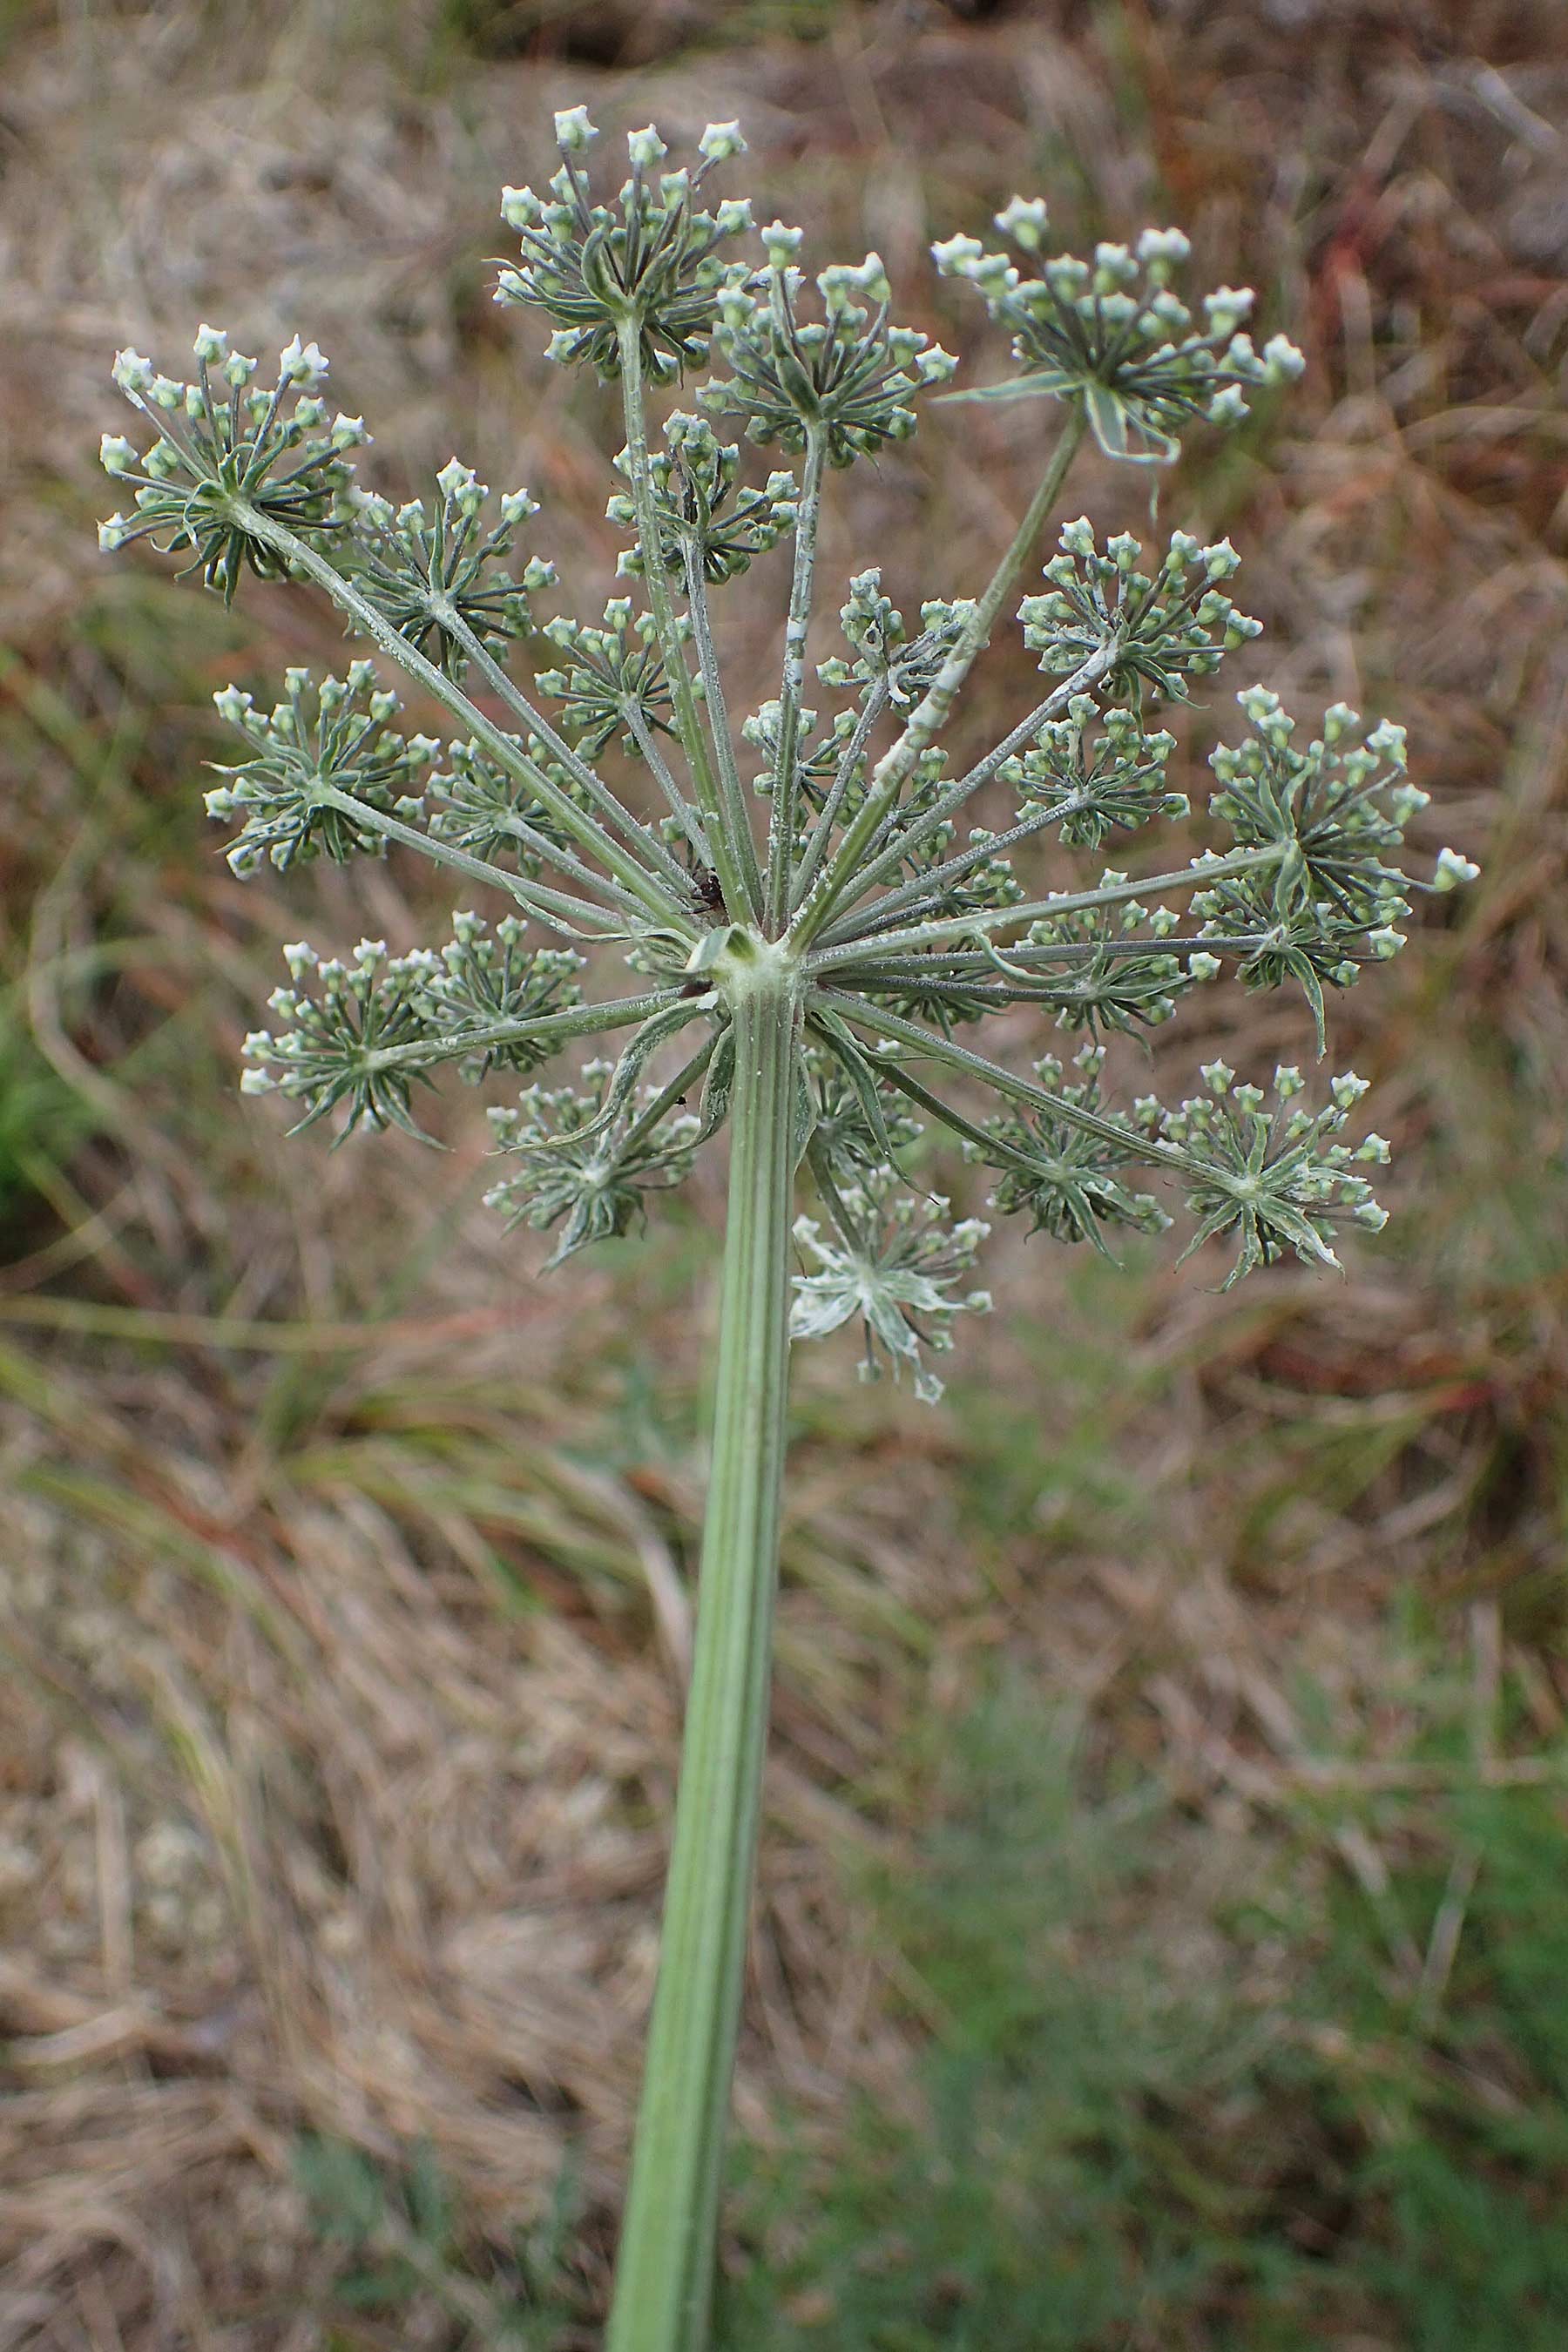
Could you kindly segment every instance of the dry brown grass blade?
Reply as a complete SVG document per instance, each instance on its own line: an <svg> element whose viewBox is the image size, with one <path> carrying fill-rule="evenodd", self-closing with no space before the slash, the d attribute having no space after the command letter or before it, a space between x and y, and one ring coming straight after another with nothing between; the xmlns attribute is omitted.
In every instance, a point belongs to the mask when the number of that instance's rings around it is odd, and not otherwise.
<svg viewBox="0 0 1568 2352"><path fill-rule="evenodd" d="M811 1363L801 1382L766 1861L740 2109L750 2132L782 2084L830 2133L848 2087L911 2112L910 2045L942 2030L919 1975L878 1947L859 1884L909 1849L923 1797L910 1736L959 1712L1001 1655L1087 1710L1109 1751L1139 1759L1210 1820L1216 1851L1264 1851L1283 1821L1340 1847L1379 1902L1386 1857L1366 1811L1385 1797L1556 1781L1567 1694L1557 1622L1537 1597L1556 1555L1555 1482L1568 1389L1564 1274L1539 1172L1562 1153L1568 1024L1568 487L1560 415L1568 328L1560 13L1546 0L1352 11L1235 5L1077 12L1025 6L981 22L886 1L837 15L832 37L726 44L736 11L663 6L600 12L617 67L572 55L577 10L498 10L490 57L432 54L423 10L33 12L0 37L0 950L13 988L30 974L36 1046L99 1131L26 1174L0 1281L0 2343L30 2352L319 2352L342 2251L323 2246L291 2179L304 2132L396 2165L422 2140L451 2182L476 2248L545 2207L565 2147L584 2158L591 2284L616 2189L653 1958L700 1496L693 1436L714 1193L690 1228L606 1269L540 1285L474 1211L479 1157L460 1108L441 1115L455 1160L293 1145L229 1094L238 1041L303 918L224 874L195 815L208 696L231 676L342 659L336 629L285 595L263 593L234 625L187 591L131 572L107 583L90 550L91 448L116 427L107 357L124 341L177 352L199 315L230 320L248 347L318 331L333 352L335 392L373 410L383 487L402 490L391 452L439 464L454 433L489 479L522 477L586 606L613 585L596 424L485 299L496 187L528 175L550 106L694 127L742 113L770 207L826 215L839 250L876 245L948 340L966 324L919 273L924 239L1042 183L1066 236L1175 215L1214 277L1253 283L1313 347L1304 403L1210 468L1200 459L1162 493L1168 522L1232 530L1273 666L1304 708L1342 696L1409 719L1433 808L1422 846L1451 836L1488 860L1462 930L1429 929L1374 1034L1342 1006L1348 1055L1382 1080L1406 1165L1405 1253L1363 1254L1335 1293L1289 1276L1233 1302L1168 1276L1121 1292L1001 1238L995 1287L1019 1303L984 1339L947 1421ZM1027 417L855 482L822 556L833 582L880 555L904 604L963 586L993 545L1031 462ZM1418 1746L1432 1699L1390 1630L1394 1597L1429 1595L1478 1712L1500 1674L1524 1711L1513 1742L1435 1761ZM309 921L322 938L431 938L444 913L394 866L365 901L333 875ZM1265 1066L1305 1055L1277 1006L1160 1052ZM1472 1890L1458 1861L1438 1916L1403 1959L1427 2006L1440 2001ZM762 668L774 589L761 568L737 593L735 646ZM1016 646L994 652L996 709L1017 707L1031 673ZM1127 520L1124 484L1092 473L1096 520ZM413 2344L450 2341L438 2298L407 2322ZM1304 1678L1323 1711L1310 1741L1294 1703Z"/></svg>

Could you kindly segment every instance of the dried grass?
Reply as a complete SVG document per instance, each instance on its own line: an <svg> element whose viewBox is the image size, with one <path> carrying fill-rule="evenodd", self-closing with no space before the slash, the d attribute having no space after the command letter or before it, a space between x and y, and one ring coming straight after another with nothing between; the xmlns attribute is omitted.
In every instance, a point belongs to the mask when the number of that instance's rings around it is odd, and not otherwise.
<svg viewBox="0 0 1568 2352"><path fill-rule="evenodd" d="M12 2039L0 2108L0 2345L154 2348L321 2345L335 2256L313 2242L289 2152L302 2131L389 2161L427 2142L476 2236L499 2240L547 2200L567 2145L582 2149L590 2217L613 2210L649 1987L700 1482L698 1427L717 1182L647 1252L539 1286L476 1207L474 1123L436 1174L400 1146L330 1159L228 1095L249 1013L300 902L238 890L200 848L191 778L228 669L332 656L336 641L291 599L263 595L230 625L192 594L131 573L104 580L83 550L107 360L122 341L180 350L198 314L265 345L301 326L331 349L345 404L373 411L383 453L412 467L448 446L546 499L549 542L607 587L614 549L602 518L605 416L485 300L495 188L535 167L551 105L587 92L611 123L742 113L784 216L823 214L938 299L915 266L930 231L1045 184L1079 234L1170 211L1215 278L1253 278L1313 346L1311 387L1281 432L1205 471L1189 468L1166 505L1204 528L1233 529L1289 694L1345 697L1403 715L1450 837L1487 860L1462 927L1427 934L1349 1053L1384 1081L1410 1231L1341 1293L1285 1276L1218 1302L1197 1275L1148 1276L1112 1295L1040 1252L1000 1240L1016 1307L973 1349L951 1418L919 1419L901 1399L845 1391L846 1366L803 1366L775 1740L740 2114L757 2134L782 2089L830 2123L846 2084L905 2098L911 2026L869 1941L845 1857L897 1853L921 1797L900 1737L952 1708L1001 1647L1081 1700L1229 1836L1295 1791L1408 1773L1410 1728L1431 1694L1403 1682L1389 1602L1400 1590L1439 1611L1482 1772L1530 1776L1530 1741L1498 1747L1496 1687L1506 1662L1543 1748L1561 1730L1561 1605L1545 1598L1566 1351L1552 1171L1562 1169L1568 58L1554 9L1132 5L961 21L934 5L816 12L825 38L744 12L496 9L479 65L433 43L417 10L40 12L7 37L0 107L0 763L6 970L24 989L42 1066L94 1132L33 1168L39 1203L0 1278L6 1654L13 1667L0 1757L0 2011ZM830 577L875 542L905 597L971 579L1028 464L1028 422L926 439L858 484L826 551ZM1275 1008L1235 1008L1179 1051L1302 1050ZM434 921L436 900L393 868L373 878L367 925L401 940ZM321 883L310 928L335 939L367 927L363 877ZM1376 1843L1348 1811L1332 1837L1374 1895ZM1306 1675L1332 1720L1306 1740L1285 1686ZM772 590L750 582L738 644L760 655ZM1094 510L1125 519L1125 481L1096 479ZM415 2310L406 2341L439 2342L443 2316Z"/></svg>

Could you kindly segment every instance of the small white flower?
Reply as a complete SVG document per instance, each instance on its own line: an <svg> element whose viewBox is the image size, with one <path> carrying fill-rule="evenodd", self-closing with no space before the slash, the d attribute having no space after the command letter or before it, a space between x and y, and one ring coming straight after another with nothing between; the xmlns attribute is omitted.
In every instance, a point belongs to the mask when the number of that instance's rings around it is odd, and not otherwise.
<svg viewBox="0 0 1568 2352"><path fill-rule="evenodd" d="M1026 200L1016 194L1005 207L994 216L995 226L1028 251L1037 251L1041 246L1047 223L1047 205L1043 198Z"/></svg>
<svg viewBox="0 0 1568 2352"><path fill-rule="evenodd" d="M1446 845L1440 850L1436 862L1433 887L1442 893L1450 892L1463 883L1471 882L1478 878L1480 871L1480 866Z"/></svg>
<svg viewBox="0 0 1568 2352"><path fill-rule="evenodd" d="M1179 228L1156 229L1149 226L1140 235L1136 249L1138 257L1146 263L1153 261L1179 264L1185 261L1191 254L1190 239Z"/></svg>
<svg viewBox="0 0 1568 2352"><path fill-rule="evenodd" d="M746 142L741 132L738 121L707 124L699 142L699 152L707 162L716 163L729 160L746 152Z"/></svg>
<svg viewBox="0 0 1568 2352"><path fill-rule="evenodd" d="M940 273L943 275L971 275L973 267L983 257L984 249L979 240L961 233L946 240L934 242L930 248Z"/></svg>
<svg viewBox="0 0 1568 2352"><path fill-rule="evenodd" d="M329 367L328 360L314 341L304 343L297 333L279 355L279 373L281 380L312 389L326 376Z"/></svg>
<svg viewBox="0 0 1568 2352"><path fill-rule="evenodd" d="M1251 311L1256 299L1251 289L1237 289L1222 286L1205 298L1204 308L1210 335L1229 337Z"/></svg>
<svg viewBox="0 0 1568 2352"><path fill-rule="evenodd" d="M1261 355L1268 381L1276 383L1299 379L1306 369L1306 360L1301 351L1282 333L1277 333L1265 343Z"/></svg>
<svg viewBox="0 0 1568 2352"><path fill-rule="evenodd" d="M628 154L634 166L645 169L655 167L669 151L654 125L650 124L627 135Z"/></svg>
<svg viewBox="0 0 1568 2352"><path fill-rule="evenodd" d="M542 213L542 202L531 188L505 185L502 190L501 215L509 226L520 232L537 224Z"/></svg>
<svg viewBox="0 0 1568 2352"><path fill-rule="evenodd" d="M150 360L129 346L116 353L111 371L114 382L126 393L135 394L150 391L156 379L156 373Z"/></svg>
<svg viewBox="0 0 1568 2352"><path fill-rule="evenodd" d="M785 266L799 251L804 240L804 233L800 228L789 226L776 219L760 232L771 263L777 268Z"/></svg>
<svg viewBox="0 0 1568 2352"><path fill-rule="evenodd" d="M437 482L444 496L450 499L460 499L466 491L479 488L473 468L466 466L454 456L437 474Z"/></svg>
<svg viewBox="0 0 1568 2352"><path fill-rule="evenodd" d="M555 111L554 121L556 143L562 151L571 152L582 152L599 133L590 121L585 106L580 105L574 108Z"/></svg>

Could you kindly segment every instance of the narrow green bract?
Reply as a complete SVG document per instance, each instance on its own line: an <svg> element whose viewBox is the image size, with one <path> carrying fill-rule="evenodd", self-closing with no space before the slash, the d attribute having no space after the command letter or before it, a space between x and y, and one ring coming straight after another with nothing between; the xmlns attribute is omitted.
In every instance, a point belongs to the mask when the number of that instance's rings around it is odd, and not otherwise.
<svg viewBox="0 0 1568 2352"><path fill-rule="evenodd" d="M327 416L321 352L294 338L272 381L204 325L188 383L124 351L113 372L145 430L103 439L103 462L132 503L100 529L106 549L147 537L231 598L246 572L323 593L363 647L342 680L292 671L269 714L233 686L216 698L244 747L206 797L237 875L410 851L502 901L500 917L460 911L444 949L364 940L345 958L290 946L288 982L246 1044L247 1093L282 1095L302 1126L336 1117L340 1139L395 1127L420 1138L415 1103L440 1067L513 1087L489 1112L500 1171L485 1197L511 1227L554 1235L553 1263L637 1225L728 1127L730 1182L697 1632L658 1978L609 2340L611 2352L701 2352L707 2332L762 1787L791 1340L858 1331L866 1378L889 1369L929 1400L962 1318L991 1304L969 1276L989 1228L907 1177L902 1163L928 1129L992 1174L991 1210L1096 1250L1186 1220L1188 1247L1227 1246L1230 1281L1286 1255L1337 1268L1336 1234L1384 1222L1365 1171L1388 1158L1381 1137L1347 1138L1364 1083L1348 1072L1311 1098L1294 1065L1263 1088L1211 1062L1192 1097L1115 1099L1108 1060L1229 971L1247 988L1295 988L1322 1052L1331 995L1400 949L1414 890L1451 890L1478 869L1447 847L1422 883L1401 862L1427 796L1405 779L1404 733L1336 704L1309 739L1260 686L1238 695L1247 731L1215 751L1202 848L1173 862L1137 855L1145 827L1191 814L1159 715L1259 633L1231 599L1236 551L1179 530L1159 550L1058 512L1079 446L1144 465L1170 461L1185 430L1224 428L1302 365L1283 336L1253 348L1247 291L1221 288L1194 313L1175 289L1186 240L1169 229L1079 258L1047 252L1046 205L1017 198L995 218L1021 261L961 234L934 249L1011 335L1016 373L953 398L1051 402L1039 486L988 581L960 595L947 583L907 625L870 566L835 588L842 645L805 668L819 615L818 525L829 476L905 439L957 363L918 331L893 326L880 259L802 271L802 232L774 222L748 258L749 203L708 195L710 175L744 151L735 124L710 125L685 166L651 127L632 133L619 192L596 194L584 161L598 133L581 107L556 117L561 163L545 194L509 187L501 209L521 247L496 299L548 315L551 357L618 385L625 435L607 515L625 535L619 593L594 623L535 611L556 569L518 541L539 510L524 490L496 500L458 458L401 507L355 483L363 419ZM954 762L953 723L969 675L1054 527L1042 583L1013 606L1043 677L1038 700L980 756ZM710 596L787 544L776 694L732 716ZM989 1015L1067 1034L1019 1072L973 1042ZM793 462L750 483L726 419ZM648 395L702 365L713 373L658 424ZM617 1050L547 1078L563 1049L616 1035ZM384 663L440 732L406 732ZM612 949L631 976L619 995L600 984Z"/></svg>

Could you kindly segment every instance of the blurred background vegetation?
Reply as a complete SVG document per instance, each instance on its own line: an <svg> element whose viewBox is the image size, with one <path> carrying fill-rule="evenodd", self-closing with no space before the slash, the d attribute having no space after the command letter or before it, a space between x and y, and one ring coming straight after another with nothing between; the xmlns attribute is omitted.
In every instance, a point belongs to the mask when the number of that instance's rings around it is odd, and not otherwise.
<svg viewBox="0 0 1568 2352"><path fill-rule="evenodd" d="M1545 2352L1568 2341L1568 1654L1565 1651L1568 493L1568 32L1558 0L5 0L0 6L0 2345L82 2352L595 2345L651 1979L695 1532L721 1169L710 1167L648 1234L551 1277L479 1208L484 1138L471 1098L439 1111L447 1156L387 1139L333 1155L236 1094L237 1055L292 937L435 939L447 901L403 864L239 888L200 811L214 688L342 658L331 618L296 593L218 602L92 546L111 349L129 341L171 365L205 317L253 349L318 336L390 490L458 452L492 481L528 480L580 612L609 588L608 404L540 361L540 334L489 303L499 185L546 171L549 110L584 99L609 131L742 116L763 213L806 221L822 259L883 251L907 316L990 368L973 307L925 267L924 244L1038 189L1068 242L1178 220L1205 283L1248 282L1311 361L1302 391L1222 446L1200 436L1162 495L1160 524L1235 535L1271 683L1308 710L1337 697L1407 721L1433 825L1486 865L1338 1014L1338 1057L1377 1079L1397 1218L1339 1286L1283 1268L1226 1298L1151 1253L1122 1274L999 1235L989 1271L1004 1307L964 1343L936 1414L823 1349L800 1363L765 1847L741 2079L721 2332L731 2352ZM879 559L902 604L972 586L1032 476L1037 415L928 418L910 453L855 474L826 541L827 581ZM1227 996L1157 1058L1307 1056L1297 1013ZM746 582L731 643L762 694L780 578ZM1142 523L1148 484L1103 467L1084 478L1097 523ZM1024 706L1028 657L999 643L973 724Z"/></svg>

